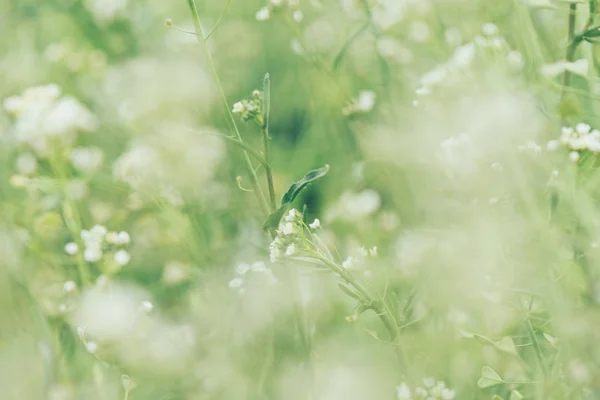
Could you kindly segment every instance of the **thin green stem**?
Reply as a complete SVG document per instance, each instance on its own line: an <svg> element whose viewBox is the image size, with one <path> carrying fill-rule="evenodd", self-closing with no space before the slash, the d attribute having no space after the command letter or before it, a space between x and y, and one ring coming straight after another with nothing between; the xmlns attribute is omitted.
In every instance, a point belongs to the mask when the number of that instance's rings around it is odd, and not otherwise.
<svg viewBox="0 0 600 400"><path fill-rule="evenodd" d="M222 84L211 54L207 46L204 36L202 26L197 8L194 0L187 0L193 17L193 22L197 38L202 47L204 53L207 59L214 80L218 88L221 99L226 112L226 115L231 124L234 136L239 142L243 142L242 138L233 115ZM262 190L259 184L258 178L247 151L243 150L242 153L244 163L248 172L253 190L256 196L262 211L265 217L269 215L269 206Z"/></svg>
<svg viewBox="0 0 600 400"><path fill-rule="evenodd" d="M575 56L575 52L578 46L581 41L575 34L576 24L576 16L577 4L574 3L569 5L568 32L568 45L566 55L566 62L573 62ZM565 70L563 77L563 90L561 98L565 97L567 88L569 88L571 84L571 79L572 75L570 71Z"/></svg>
<svg viewBox="0 0 600 400"><path fill-rule="evenodd" d="M264 124L262 130L263 149L265 161L265 167L268 186L271 211L272 213L277 209L276 203L274 185L273 178L272 169L270 165L269 146L269 141L268 126Z"/></svg>
<svg viewBox="0 0 600 400"><path fill-rule="evenodd" d="M91 279L90 272L82 254L82 249L85 247L80 235L81 231L81 219L78 210L77 205L70 197L66 190L66 185L68 181L68 174L59 153L59 148L53 144L52 155L50 160L51 166L58 180L61 191L63 215L66 224L74 241L80 250L75 256L77 265L78 273L84 287L91 284Z"/></svg>
<svg viewBox="0 0 600 400"><path fill-rule="evenodd" d="M548 369L544 360L542 353L541 347L538 340L530 318L529 317L529 313L533 305L534 298L531 298L529 308L526 312L527 312L526 319L526 325L530 339L534 346L534 351L544 377L544 379L548 379Z"/></svg>

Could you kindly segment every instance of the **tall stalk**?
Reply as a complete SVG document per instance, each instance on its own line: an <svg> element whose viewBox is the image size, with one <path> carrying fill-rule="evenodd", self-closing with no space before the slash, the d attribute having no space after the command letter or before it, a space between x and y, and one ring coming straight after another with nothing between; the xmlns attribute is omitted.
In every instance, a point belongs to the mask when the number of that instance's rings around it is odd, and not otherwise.
<svg viewBox="0 0 600 400"><path fill-rule="evenodd" d="M198 11L194 0L187 0L192 14L195 33L198 40L202 47L203 52L207 60L214 80L219 90L220 95L227 117L233 128L232 130L236 140L243 143L243 141L233 115L218 73L215 66L214 61L207 45L206 38L204 35ZM250 177L251 185L263 213L265 217L269 215L269 206L259 183L257 175L247 150L242 150L243 161Z"/></svg>

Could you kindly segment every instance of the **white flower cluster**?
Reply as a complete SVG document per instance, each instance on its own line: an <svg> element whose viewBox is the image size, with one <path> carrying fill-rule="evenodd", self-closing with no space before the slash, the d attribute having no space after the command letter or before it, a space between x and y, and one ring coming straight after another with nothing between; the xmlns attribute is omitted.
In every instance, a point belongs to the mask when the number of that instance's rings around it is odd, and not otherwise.
<svg viewBox="0 0 600 400"><path fill-rule="evenodd" d="M523 65L523 60L520 53L511 49L505 39L498 35L499 31L495 24L487 23L482 26L482 31L483 35L478 35L470 42L456 48L453 55L447 62L440 65L424 75L420 80L421 86L416 90L416 94L420 96L425 96L430 94L436 86L451 82L462 76L465 70L470 68L479 53L486 54L492 52L501 54L507 64L511 67L517 70L521 69ZM419 104L418 100L415 100L414 105Z"/></svg>
<svg viewBox="0 0 600 400"><path fill-rule="evenodd" d="M374 91L369 90L366 90L359 92L358 97L354 99L347 105L342 109L342 113L344 116L348 116L356 114L365 113L372 111L375 106L376 102L376 95Z"/></svg>
<svg viewBox="0 0 600 400"><path fill-rule="evenodd" d="M292 256L298 252L300 243L300 234L304 228L302 220L302 216L296 209L292 209L282 218L277 231L277 235L271 243L269 247L271 262L275 262L287 256Z"/></svg>
<svg viewBox="0 0 600 400"><path fill-rule="evenodd" d="M299 8L300 0L269 0L267 5L258 10L255 17L257 21L265 21L270 19L274 11L282 10L286 7L291 13L292 19L296 22L300 22L303 20L304 16L302 12Z"/></svg>
<svg viewBox="0 0 600 400"><path fill-rule="evenodd" d="M4 100L4 109L15 118L14 131L17 142L28 144L39 157L47 157L50 151L49 144L52 139L59 140L63 143L70 144L74 142L77 132L87 132L95 130L98 124L97 118L86 107L73 97L67 96L61 96L61 89L56 83L27 89L20 95L10 97Z"/></svg>
<svg viewBox="0 0 600 400"><path fill-rule="evenodd" d="M578 123L575 128L569 127L562 127L562 133L559 140L554 140L547 143L547 150L556 150L560 144L573 151L569 157L575 162L579 159L579 151L587 150L593 153L600 153L600 131L595 129L591 129L590 125L583 123Z"/></svg>
<svg viewBox="0 0 600 400"><path fill-rule="evenodd" d="M397 387L397 400L451 400L455 399L455 391L447 388L443 381L437 381L437 383L433 377L423 379L424 387L417 387L413 390L405 383L403 383Z"/></svg>
<svg viewBox="0 0 600 400"><path fill-rule="evenodd" d="M117 265L122 266L126 265L130 262L131 257L128 251L122 248L130 243L130 236L126 231L116 232L109 232L103 225L95 225L89 230L82 230L80 234L84 245L83 258L89 262L97 262L103 258L105 250L114 251L113 256L114 261ZM79 251L79 246L74 242L70 242L65 245L65 252L70 255L76 255Z"/></svg>
<svg viewBox="0 0 600 400"><path fill-rule="evenodd" d="M270 268L268 268L264 262L260 261L251 264L241 263L235 269L236 277L229 281L229 288L237 290L241 293L245 292L244 286L254 277L259 277L264 280L270 285L274 285L279 282Z"/></svg>

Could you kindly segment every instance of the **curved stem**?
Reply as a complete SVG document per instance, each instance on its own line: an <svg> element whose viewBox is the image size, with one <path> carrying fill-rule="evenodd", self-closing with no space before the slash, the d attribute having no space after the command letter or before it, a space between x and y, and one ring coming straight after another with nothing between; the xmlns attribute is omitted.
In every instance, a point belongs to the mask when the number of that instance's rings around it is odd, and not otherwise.
<svg viewBox="0 0 600 400"><path fill-rule="evenodd" d="M226 115L228 119L233 127L233 134L238 141L243 142L242 138L232 113L230 107L211 54L207 47L203 32L202 26L197 8L194 0L187 0L193 17L194 26L199 43L202 45L203 51L207 59L214 80L218 88L223 105L226 111ZM265 218L269 215L269 209L267 201L259 184L257 175L255 171L247 151L242 150L243 159L250 178L253 189Z"/></svg>

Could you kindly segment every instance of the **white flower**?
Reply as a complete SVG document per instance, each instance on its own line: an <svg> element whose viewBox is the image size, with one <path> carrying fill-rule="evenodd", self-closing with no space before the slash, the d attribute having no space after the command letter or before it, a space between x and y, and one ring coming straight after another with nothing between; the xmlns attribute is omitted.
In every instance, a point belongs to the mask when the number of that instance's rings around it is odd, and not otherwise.
<svg viewBox="0 0 600 400"><path fill-rule="evenodd" d="M485 23L482 27L482 31L485 35L489 36L493 36L498 34L499 30L498 28L495 24L491 23Z"/></svg>
<svg viewBox="0 0 600 400"><path fill-rule="evenodd" d="M85 336L85 330L81 327L77 327L76 331L78 336L81 339L79 340L84 340Z"/></svg>
<svg viewBox="0 0 600 400"><path fill-rule="evenodd" d="M122 231L118 233L117 238L117 243L120 244L129 244L131 239L130 240L130 235L126 232L124 231Z"/></svg>
<svg viewBox="0 0 600 400"><path fill-rule="evenodd" d="M412 394L410 389L407 384L403 383L396 388L397 394L397 399L400 400L412 400Z"/></svg>
<svg viewBox="0 0 600 400"><path fill-rule="evenodd" d="M558 140L549 140L546 145L546 149L549 151L553 151L557 150L560 146L560 141Z"/></svg>
<svg viewBox="0 0 600 400"><path fill-rule="evenodd" d="M348 257L344 262L343 260L342 267L345 269L351 269L353 266L353 261L352 257Z"/></svg>
<svg viewBox="0 0 600 400"><path fill-rule="evenodd" d="M239 288L244 284L244 280L241 278L235 278L230 281L229 282L229 287L233 289L238 288Z"/></svg>
<svg viewBox="0 0 600 400"><path fill-rule="evenodd" d="M287 236L287 235L291 235L297 232L297 229L295 224L291 222L286 222L288 223L284 223L282 227L282 233Z"/></svg>
<svg viewBox="0 0 600 400"><path fill-rule="evenodd" d="M313 221L314 222L309 224L309 227L314 230L319 229L321 227L320 220L318 219L316 219Z"/></svg>
<svg viewBox="0 0 600 400"><path fill-rule="evenodd" d="M250 265L245 263L243 263L236 266L235 270L238 275L244 275L250 271Z"/></svg>
<svg viewBox="0 0 600 400"><path fill-rule="evenodd" d="M571 151L573 152L569 153L569 158L573 163L577 163L579 161L580 157L579 152L575 151Z"/></svg>
<svg viewBox="0 0 600 400"><path fill-rule="evenodd" d="M149 312L153 310L154 306L150 301L143 301L141 304L142 309L146 312Z"/></svg>
<svg viewBox="0 0 600 400"><path fill-rule="evenodd" d="M292 17L294 21L298 23L302 21L304 17L303 12L299 10L297 10L293 12Z"/></svg>
<svg viewBox="0 0 600 400"><path fill-rule="evenodd" d="M103 154L102 150L96 147L81 147L73 149L69 157L72 165L79 171L86 173L90 173L95 171L99 169L102 163L103 159Z"/></svg>
<svg viewBox="0 0 600 400"><path fill-rule="evenodd" d="M495 171L501 171L502 169L502 165L498 162L493 162L490 167Z"/></svg>
<svg viewBox="0 0 600 400"><path fill-rule="evenodd" d="M589 133L591 129L591 126L587 124L583 123L578 123L575 128L575 130L578 134L583 135Z"/></svg>
<svg viewBox="0 0 600 400"><path fill-rule="evenodd" d="M233 106L232 112L235 113L242 113L245 111L245 107L243 103L241 102L236 102Z"/></svg>
<svg viewBox="0 0 600 400"><path fill-rule="evenodd" d="M260 261L259 261L254 263L251 266L251 270L254 272L264 272L269 271L264 262Z"/></svg>
<svg viewBox="0 0 600 400"><path fill-rule="evenodd" d="M364 112L369 112L374 108L376 100L376 96L375 92L368 90L364 91L361 91L359 94L358 100L356 105L358 110Z"/></svg>
<svg viewBox="0 0 600 400"><path fill-rule="evenodd" d="M378 252L377 246L373 246L370 250L369 248L369 255L373 257L377 256Z"/></svg>
<svg viewBox="0 0 600 400"><path fill-rule="evenodd" d="M95 342L91 342L85 342L85 346L88 352L89 352L93 354L97 351L97 345Z"/></svg>
<svg viewBox="0 0 600 400"><path fill-rule="evenodd" d="M124 266L122 265L127 265L131 259L131 257L129 253L125 250L120 250L115 253L113 257L116 263L119 265Z"/></svg>
<svg viewBox="0 0 600 400"><path fill-rule="evenodd" d="M469 43L459 47L455 51L452 59L452 63L456 66L460 67L464 67L470 65L475 58L476 50L474 43Z"/></svg>
<svg viewBox="0 0 600 400"><path fill-rule="evenodd" d="M37 158L33 154L29 153L25 153L20 155L19 155L16 161L16 169L19 174L24 175L30 175L34 174L37 170L38 166Z"/></svg>
<svg viewBox="0 0 600 400"><path fill-rule="evenodd" d="M264 21L269 19L270 17L270 11L268 7L263 7L256 13L255 17L257 21Z"/></svg>
<svg viewBox="0 0 600 400"><path fill-rule="evenodd" d="M78 245L74 242L70 242L66 244L64 248L65 252L70 255L75 255L78 251L79 250Z"/></svg>
<svg viewBox="0 0 600 400"><path fill-rule="evenodd" d="M64 291L68 293L71 293L75 291L77 287L76 283L73 281L66 281L63 286Z"/></svg>
<svg viewBox="0 0 600 400"><path fill-rule="evenodd" d="M433 377L426 377L428 378L423 378L423 382L426 388L432 388L435 384L435 378Z"/></svg>
<svg viewBox="0 0 600 400"><path fill-rule="evenodd" d="M296 248L294 242L287 247L285 254L285 256L291 256L295 254L296 252Z"/></svg>
<svg viewBox="0 0 600 400"><path fill-rule="evenodd" d="M455 391L447 388L443 388L441 391L441 399L444 400L453 400L455 397Z"/></svg>
<svg viewBox="0 0 600 400"><path fill-rule="evenodd" d="M102 250L98 247L88 247L84 250L84 254L83 256L86 261L91 262L95 262L101 259L103 255Z"/></svg>

